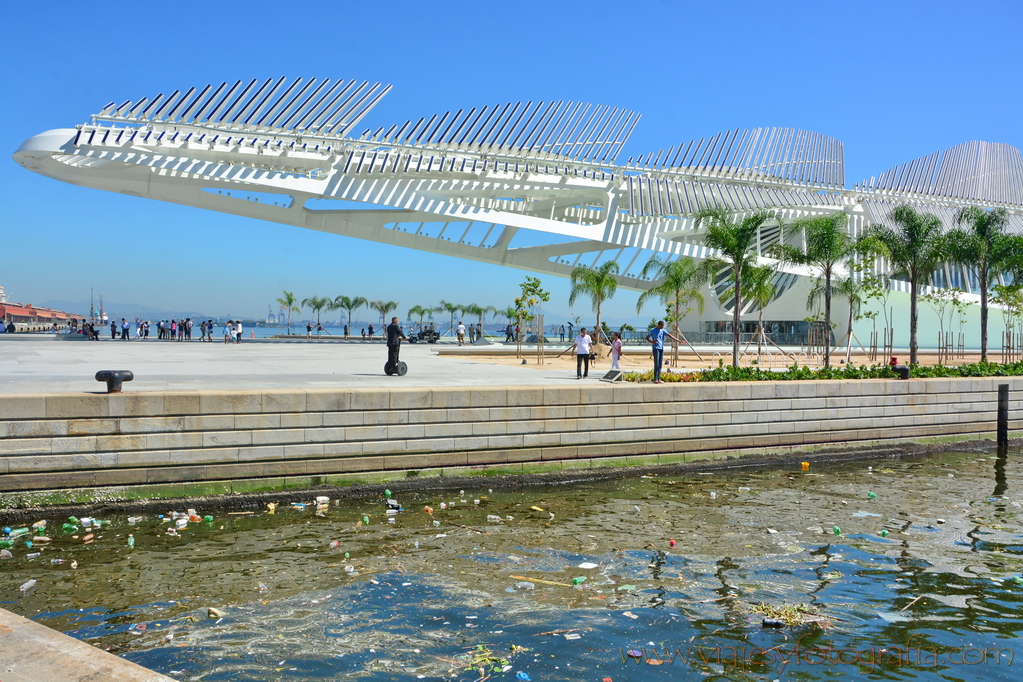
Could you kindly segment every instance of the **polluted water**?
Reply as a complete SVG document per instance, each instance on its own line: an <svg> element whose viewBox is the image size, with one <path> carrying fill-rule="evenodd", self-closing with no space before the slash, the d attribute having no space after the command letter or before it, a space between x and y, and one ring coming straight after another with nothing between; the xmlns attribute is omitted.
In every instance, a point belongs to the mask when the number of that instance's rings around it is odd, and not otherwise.
<svg viewBox="0 0 1023 682"><path fill-rule="evenodd" d="M1023 541L1020 535L1023 470L1019 450L940 453L893 459L720 470L712 468L502 490L489 479L454 492L403 489L395 482L391 494L339 500L330 490L242 508L194 510L168 503L166 512L67 519L56 514L5 525L1 583L5 608L178 680L606 680L829 680L833 679L1016 680L1006 658L1023 628ZM880 657L872 669L862 661L869 653L908 645L932 647L943 659ZM813 664L827 647L861 653L826 666ZM958 665L948 658L975 657L974 650L990 652L983 665ZM779 656L745 660L734 653L771 650ZM791 653L798 642L806 656Z"/></svg>

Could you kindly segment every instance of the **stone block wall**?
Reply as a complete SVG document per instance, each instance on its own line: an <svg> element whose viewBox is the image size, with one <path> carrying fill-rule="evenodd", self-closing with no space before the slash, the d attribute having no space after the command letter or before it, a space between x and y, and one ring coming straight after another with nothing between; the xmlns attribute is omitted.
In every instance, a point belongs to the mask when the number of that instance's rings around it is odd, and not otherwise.
<svg viewBox="0 0 1023 682"><path fill-rule="evenodd" d="M663 385L593 384L558 387L525 387L345 389L0 396L0 492L263 479L323 482L354 480L366 472L499 468L505 471L538 463L568 466L687 460L722 454L762 453L793 447L992 435L995 428L998 384L1011 385L1010 429L1017 429L1023 417L1014 399L1023 388L1023 378L1006 378L667 384Z"/></svg>

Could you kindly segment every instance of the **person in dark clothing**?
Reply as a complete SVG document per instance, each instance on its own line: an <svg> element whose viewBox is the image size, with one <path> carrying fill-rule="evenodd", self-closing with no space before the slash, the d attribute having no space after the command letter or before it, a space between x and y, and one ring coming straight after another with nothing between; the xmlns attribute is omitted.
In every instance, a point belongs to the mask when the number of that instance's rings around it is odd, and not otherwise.
<svg viewBox="0 0 1023 682"><path fill-rule="evenodd" d="M399 354L401 341L406 339L401 328L398 324L398 317L393 317L391 323L386 329L386 337L388 353L388 365L392 367L396 367L399 360Z"/></svg>

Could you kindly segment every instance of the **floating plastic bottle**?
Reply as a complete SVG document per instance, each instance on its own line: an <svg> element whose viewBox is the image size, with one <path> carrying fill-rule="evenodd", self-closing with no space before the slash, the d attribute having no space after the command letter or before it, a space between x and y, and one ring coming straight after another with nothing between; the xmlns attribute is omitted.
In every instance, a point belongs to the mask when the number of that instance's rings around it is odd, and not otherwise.
<svg viewBox="0 0 1023 682"><path fill-rule="evenodd" d="M433 508L429 506L425 506L424 509L424 511L428 514L433 514Z"/></svg>
<svg viewBox="0 0 1023 682"><path fill-rule="evenodd" d="M59 565L65 563L66 560L64 559L55 558L50 560L50 564L53 565Z"/></svg>
<svg viewBox="0 0 1023 682"><path fill-rule="evenodd" d="M439 507L443 510L447 509L447 505L448 506L446 502L442 502Z"/></svg>
<svg viewBox="0 0 1023 682"><path fill-rule="evenodd" d="M883 537L888 537L889 533L890 532L886 529L884 529L880 531L880 536Z"/></svg>
<svg viewBox="0 0 1023 682"><path fill-rule="evenodd" d="M78 532L79 529L78 526L73 524L69 522L65 522L62 526L62 531L66 534L70 534Z"/></svg>
<svg viewBox="0 0 1023 682"><path fill-rule="evenodd" d="M175 527L179 529L183 529L183 528L187 527L188 522L188 518L179 518L175 520Z"/></svg>
<svg viewBox="0 0 1023 682"><path fill-rule="evenodd" d="M802 471L808 471L810 468L810 463L805 461L801 462L801 467Z"/></svg>
<svg viewBox="0 0 1023 682"><path fill-rule="evenodd" d="M842 532L841 528L839 526L835 525L834 527L833 525L833 531L834 535L839 536L841 536Z"/></svg>
<svg viewBox="0 0 1023 682"><path fill-rule="evenodd" d="M79 522L82 528L91 528L94 519L87 517L80 517Z"/></svg>
<svg viewBox="0 0 1023 682"><path fill-rule="evenodd" d="M336 540L334 540L329 543L328 548L330 550L334 550L338 548L340 546L340 542Z"/></svg>
<svg viewBox="0 0 1023 682"><path fill-rule="evenodd" d="M873 492L870 492L868 491L867 495L869 499L875 499L877 498L877 494Z"/></svg>
<svg viewBox="0 0 1023 682"><path fill-rule="evenodd" d="M390 499L392 495L391 491L389 489L385 489L384 494L387 499Z"/></svg>
<svg viewBox="0 0 1023 682"><path fill-rule="evenodd" d="M26 582L22 584L18 589L22 592L26 592L37 584L37 582L35 579L31 579Z"/></svg>
<svg viewBox="0 0 1023 682"><path fill-rule="evenodd" d="M669 545L672 549L673 548L676 546L676 540L672 539L669 541Z"/></svg>
<svg viewBox="0 0 1023 682"><path fill-rule="evenodd" d="M364 515L362 518L363 523L364 525L368 525L370 522L368 515Z"/></svg>
<svg viewBox="0 0 1023 682"><path fill-rule="evenodd" d="M6 539L0 539L0 549L10 549L13 545L13 541L5 538Z"/></svg>
<svg viewBox="0 0 1023 682"><path fill-rule="evenodd" d="M585 582L588 579L584 576L577 576L579 577L574 577L572 580L572 584L575 585L579 585Z"/></svg>
<svg viewBox="0 0 1023 682"><path fill-rule="evenodd" d="M713 491L711 492L710 493L710 499L716 499L717 497L717 493Z"/></svg>
<svg viewBox="0 0 1023 682"><path fill-rule="evenodd" d="M79 525L79 520L77 517L73 516L69 516L67 522L74 525Z"/></svg>
<svg viewBox="0 0 1023 682"><path fill-rule="evenodd" d="M212 524L215 518L211 515L207 515L203 517L203 521L208 524Z"/></svg>
<svg viewBox="0 0 1023 682"><path fill-rule="evenodd" d="M32 538L32 542L42 544L50 543L53 540L47 536L35 536Z"/></svg>
<svg viewBox="0 0 1023 682"><path fill-rule="evenodd" d="M486 519L488 523L500 523L502 520L500 516L494 515L487 515Z"/></svg>
<svg viewBox="0 0 1023 682"><path fill-rule="evenodd" d="M23 528L18 528L11 531L9 535L12 539L26 535L31 531L26 527L21 527Z"/></svg>
<svg viewBox="0 0 1023 682"><path fill-rule="evenodd" d="M35 522L32 524L32 528L35 529L45 528L47 523L47 521L45 520L42 520Z"/></svg>
<svg viewBox="0 0 1023 682"><path fill-rule="evenodd" d="M129 549L134 549L135 545L135 540L132 534L129 534L127 540L127 545Z"/></svg>

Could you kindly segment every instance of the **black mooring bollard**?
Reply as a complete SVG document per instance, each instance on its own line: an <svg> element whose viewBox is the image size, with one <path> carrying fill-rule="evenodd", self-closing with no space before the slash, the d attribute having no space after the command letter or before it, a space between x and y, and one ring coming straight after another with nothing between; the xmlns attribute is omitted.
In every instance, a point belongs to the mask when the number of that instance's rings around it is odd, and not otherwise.
<svg viewBox="0 0 1023 682"><path fill-rule="evenodd" d="M899 380L908 380L910 376L910 367L903 365L894 365L890 367L894 371L899 375Z"/></svg>
<svg viewBox="0 0 1023 682"><path fill-rule="evenodd" d="M104 370L96 373L95 380L106 382L107 386L107 393L117 393L122 392L122 382L127 381L132 381L134 377L132 372L128 370Z"/></svg>
<svg viewBox="0 0 1023 682"><path fill-rule="evenodd" d="M997 429L997 446L1008 446L1008 419L1009 397L1009 384L1000 384L998 387Z"/></svg>

